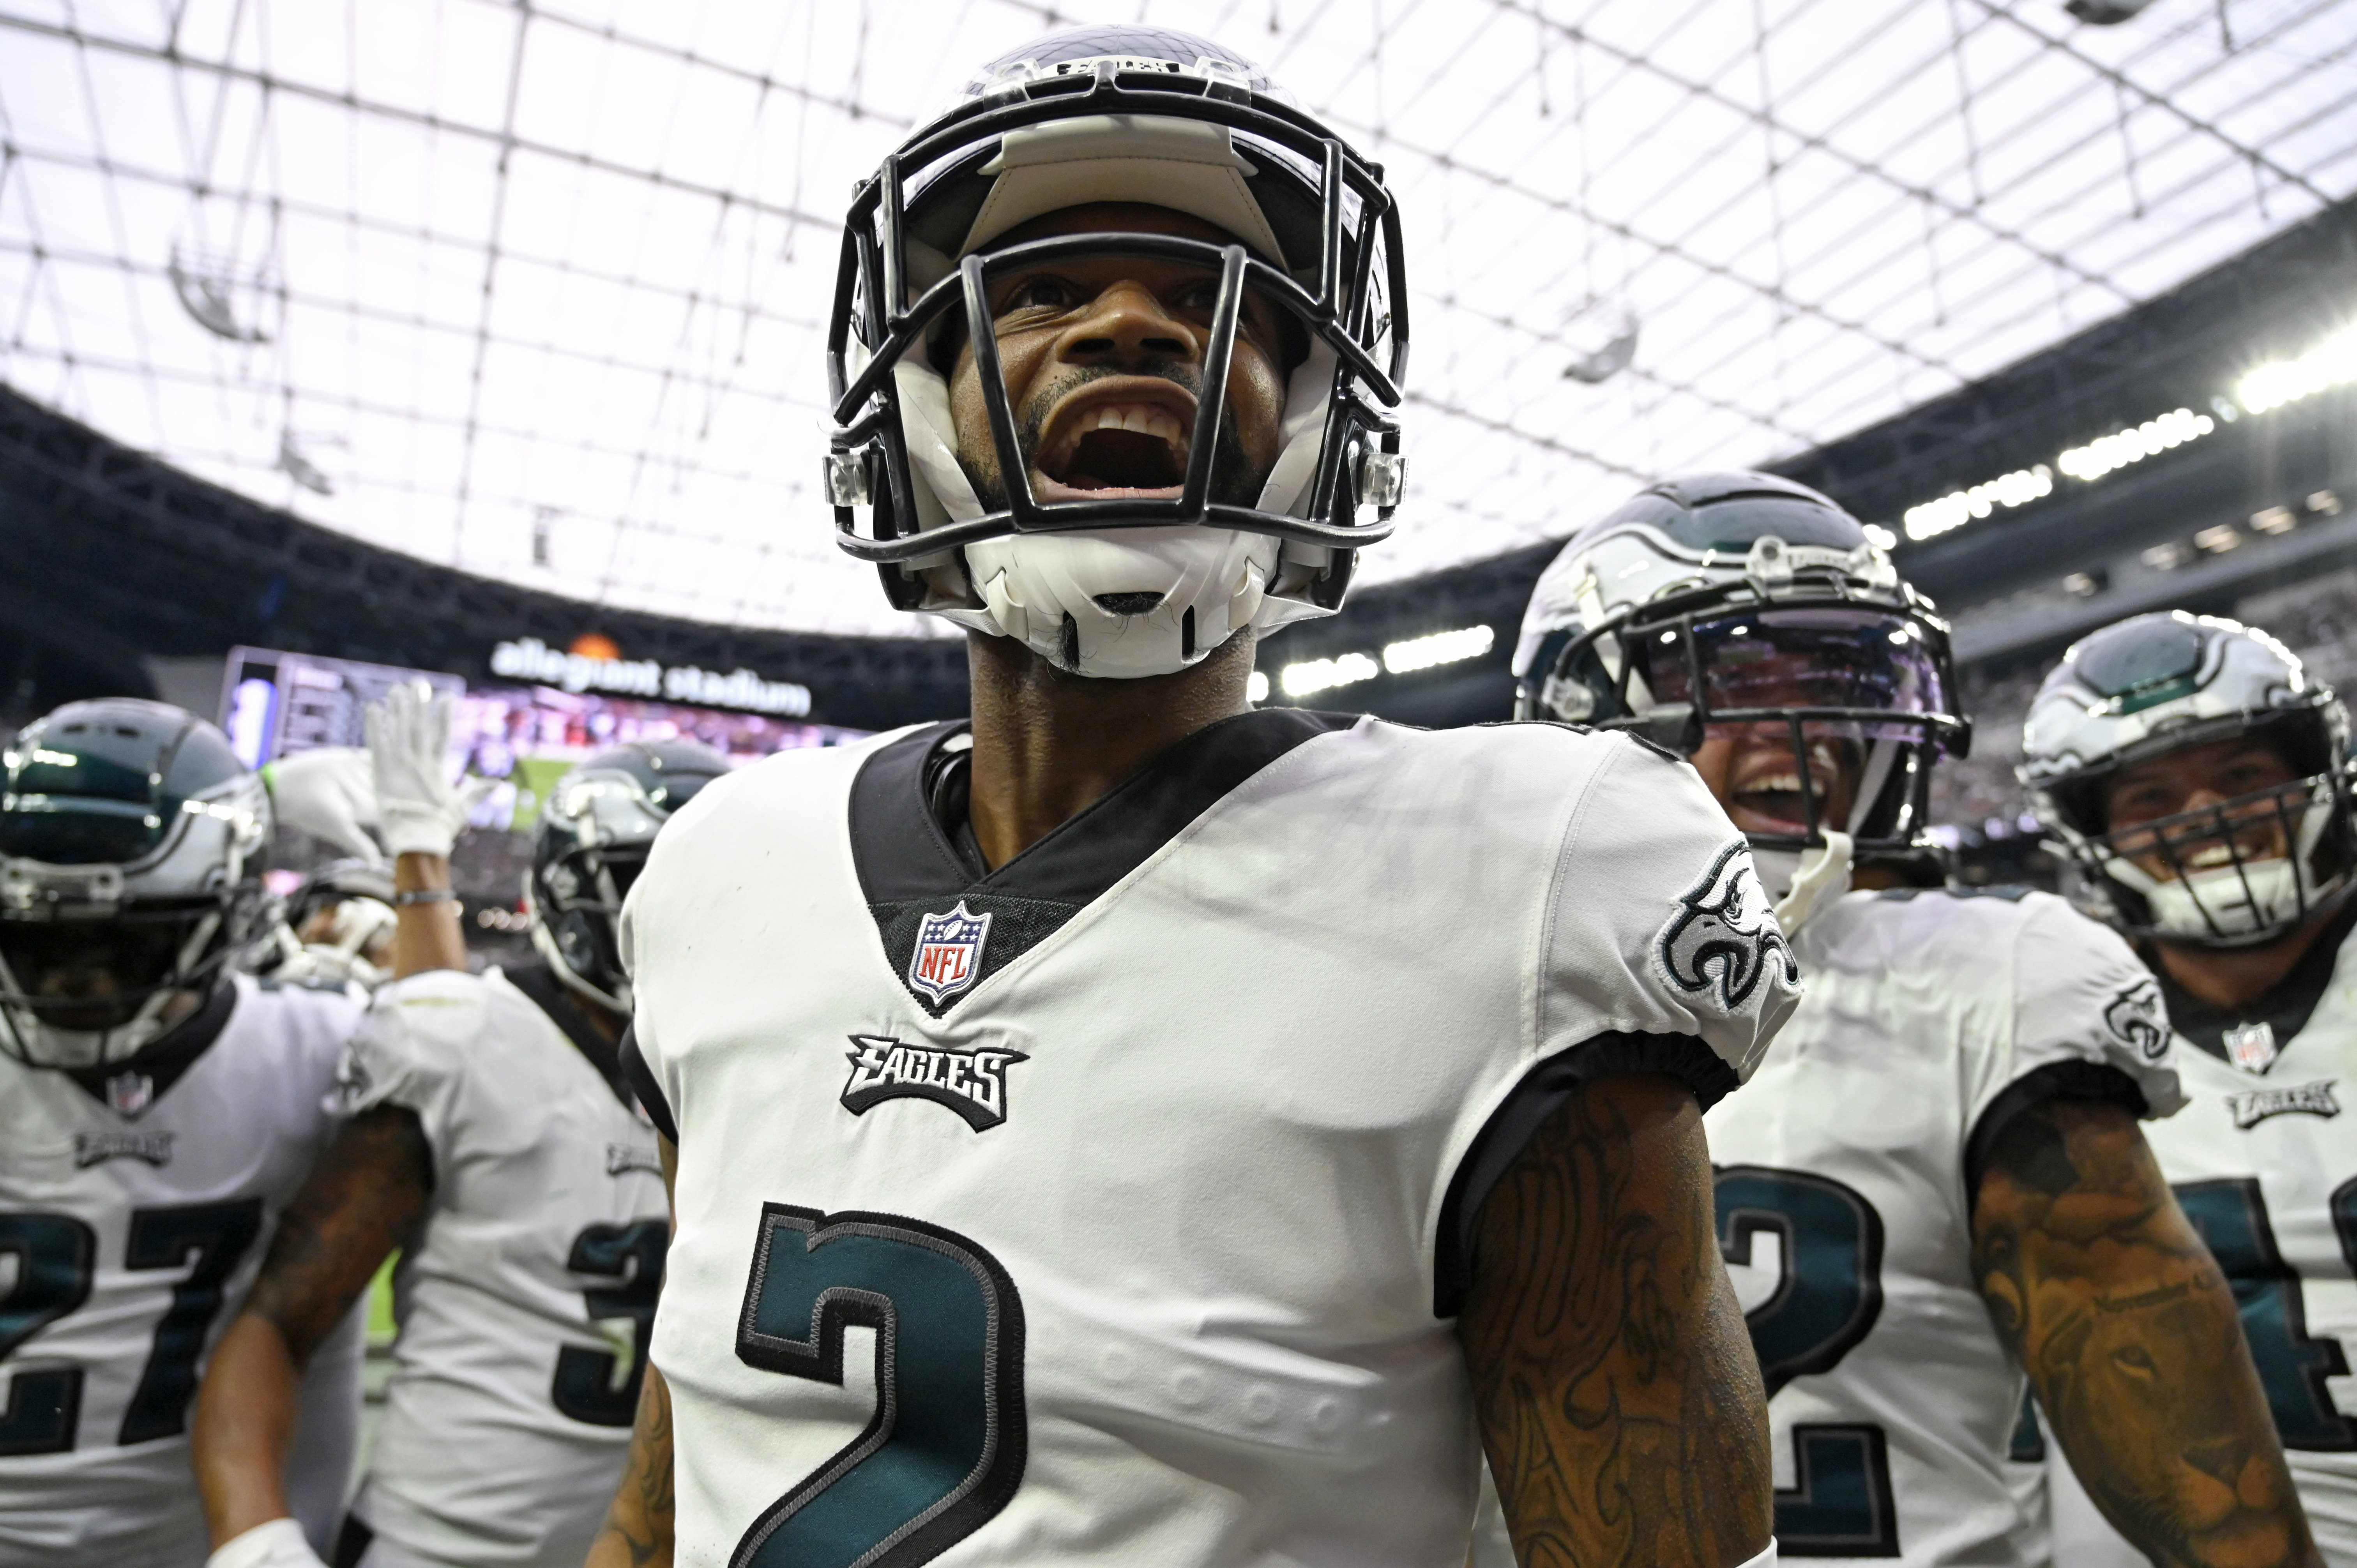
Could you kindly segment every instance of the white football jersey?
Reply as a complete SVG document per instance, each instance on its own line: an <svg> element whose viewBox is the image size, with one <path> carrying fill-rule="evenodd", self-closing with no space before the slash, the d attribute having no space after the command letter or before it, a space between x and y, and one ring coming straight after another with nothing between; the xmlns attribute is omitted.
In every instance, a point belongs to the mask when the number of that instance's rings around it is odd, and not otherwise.
<svg viewBox="0 0 2357 1568"><path fill-rule="evenodd" d="M369 1473L353 1505L356 1532L374 1535L382 1558L433 1563L579 1568L624 1464L669 1233L654 1130L609 1076L612 1049L588 1035L577 1045L546 1010L565 1007L544 966L515 972L425 972L379 989L351 1045L344 1079L349 1111L393 1103L415 1112L432 1151L436 1187L420 1235L396 1267L394 1363Z"/></svg>
<svg viewBox="0 0 2357 1568"><path fill-rule="evenodd" d="M2176 1062L2190 1102L2178 1116L2147 1129L2147 1138L2179 1201L2233 1284L2247 1340L2318 1544L2330 1563L2357 1566L2357 1126L2341 1118L2357 1103L2357 934L2313 955L2323 987L2298 1028L2261 1025L2262 1008L2249 1024L2177 1038ZM2073 1498L2072 1517L2099 1536L2110 1533L2093 1509Z"/></svg>
<svg viewBox="0 0 2357 1568"><path fill-rule="evenodd" d="M893 1548L940 1564L1339 1563L1458 1568L1473 1508L1478 1445L1453 1313L1469 1218L1537 1122L1582 1079L1626 1069L1677 1074L1706 1101L1737 1083L1795 999L1795 974L1741 840L1691 770L1629 739L1530 725L1426 733L1281 708L1231 718L1194 736L1004 866L984 873L951 794L961 726L941 725L836 750L783 754L710 786L665 829L624 913L642 1066L678 1132L678 1227L653 1348L672 1393L680 1564L845 1564Z"/></svg>
<svg viewBox="0 0 2357 1568"><path fill-rule="evenodd" d="M209 1553L208 1534L188 1455L191 1407L207 1354L253 1283L279 1215L333 1133L336 1068L361 1006L346 993L271 986L241 973L210 1004L228 1012L201 1050L167 1048L133 1067L73 1073L32 1068L0 1055L0 1566L104 1563L110 1568L197 1568ZM349 1467L357 1399L304 1428L305 1445L338 1447ZM313 1370L357 1392L357 1378L330 1353ZM205 1039L215 1021L199 1016L183 1039ZM347 1363L359 1353L357 1336L336 1340Z"/></svg>
<svg viewBox="0 0 2357 1568"><path fill-rule="evenodd" d="M2166 1116L2181 1103L2158 988L2123 940L2050 895L1855 891L1819 908L1793 939L1809 992L1749 1084L1712 1111L1706 1121L1717 1178L1720 1239L1770 1390L1781 1558L1873 1556L1924 1565L2018 1563L2039 1552L2021 1500L2038 1490L2015 1449L2026 1381L1993 1326L1972 1270L1968 1176L1980 1146L2018 1109L2057 1093L2111 1098Z"/></svg>

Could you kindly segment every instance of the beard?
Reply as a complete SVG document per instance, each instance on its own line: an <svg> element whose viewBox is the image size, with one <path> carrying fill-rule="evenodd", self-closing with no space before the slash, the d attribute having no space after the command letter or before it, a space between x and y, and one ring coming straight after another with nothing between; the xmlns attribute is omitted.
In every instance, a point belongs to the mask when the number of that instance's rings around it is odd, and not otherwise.
<svg viewBox="0 0 2357 1568"><path fill-rule="evenodd" d="M1048 413L1063 396L1095 381L1117 375L1155 375L1185 388L1200 398L1201 376L1194 367L1169 360L1148 361L1134 369L1081 368L1069 371L1032 394L1016 418L1017 444L1027 475L1036 462ZM1275 463L1255 464L1243 446L1232 401L1223 410L1213 441L1213 458L1209 498L1213 504L1256 507ZM953 456L987 511L1007 510L1010 492L992 450L978 458L967 451L962 439Z"/></svg>

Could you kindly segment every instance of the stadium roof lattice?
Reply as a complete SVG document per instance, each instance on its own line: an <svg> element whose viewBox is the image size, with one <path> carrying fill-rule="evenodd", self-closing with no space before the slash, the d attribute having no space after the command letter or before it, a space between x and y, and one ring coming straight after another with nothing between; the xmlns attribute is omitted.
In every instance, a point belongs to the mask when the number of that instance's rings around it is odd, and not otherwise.
<svg viewBox="0 0 2357 1568"><path fill-rule="evenodd" d="M1366 574L1393 580L1557 536L1654 474L1787 457L1946 392L2147 298L2357 189L2357 6L2329 0L2162 0L2122 27L2080 26L2051 0L1099 0L867 3L569 0L0 0L0 380L184 468L339 530L482 575L619 607L758 627L907 634L866 573L835 552L816 491L823 383L819 350L844 194L976 63L1064 20L1153 20L1214 35L1262 58L1293 93L1384 162L1406 210L1419 338L1410 413L1410 507ZM1593 384L1566 371L1604 369L1633 324L1632 361Z"/></svg>

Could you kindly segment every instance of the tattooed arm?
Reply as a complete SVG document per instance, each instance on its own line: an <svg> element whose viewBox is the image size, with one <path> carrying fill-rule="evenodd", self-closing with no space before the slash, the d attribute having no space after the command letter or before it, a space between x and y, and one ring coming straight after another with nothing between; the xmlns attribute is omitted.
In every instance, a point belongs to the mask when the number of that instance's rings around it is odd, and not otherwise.
<svg viewBox="0 0 2357 1568"><path fill-rule="evenodd" d="M1765 1393L1742 1316L1717 1247L1712 1179L1699 1112L1688 1090L1666 1078L1622 1076L1587 1085L1544 1126L1487 1198L1478 1218L1471 1275L1459 1319L1485 1444L1519 1561L1528 1568L1730 1568L1761 1552L1770 1541L1772 1490Z"/></svg>
<svg viewBox="0 0 2357 1568"><path fill-rule="evenodd" d="M1979 1186L1973 1224L1975 1273L1998 1329L2028 1372L2049 1421L2089 1496L2127 1541L2163 1568L2244 1568L2319 1563L2223 1275L2173 1198L2131 1113L2115 1104L2054 1099L2019 1113L1996 1134Z"/></svg>
<svg viewBox="0 0 2357 1568"><path fill-rule="evenodd" d="M587 1568L669 1568L673 1563L674 1509L671 1406L667 1385L658 1369L651 1364L646 1368L627 1466L587 1561ZM658 1144L668 1197L675 1187L677 1151L672 1140L658 1133Z"/></svg>
<svg viewBox="0 0 2357 1568"><path fill-rule="evenodd" d="M360 1113L342 1128L283 1216L253 1289L213 1352L199 1391L192 1439L194 1466L216 1547L258 1525L288 1516L283 1476L298 1416L302 1371L311 1355L359 1297L386 1256L408 1239L426 1209L433 1184L430 1152L414 1112L388 1104Z"/></svg>

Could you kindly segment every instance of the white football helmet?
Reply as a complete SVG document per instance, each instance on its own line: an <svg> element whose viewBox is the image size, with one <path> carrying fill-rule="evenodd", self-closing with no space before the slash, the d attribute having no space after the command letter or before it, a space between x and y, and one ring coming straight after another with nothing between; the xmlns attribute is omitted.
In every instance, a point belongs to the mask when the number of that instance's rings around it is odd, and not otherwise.
<svg viewBox="0 0 2357 1568"><path fill-rule="evenodd" d="M1854 805L1841 821L1828 821L1806 767L1795 769L1799 813L1792 832L1750 833L1763 881L1777 898L1843 875L1851 853L1886 856L1921 854L1932 764L1969 746L1970 725L1956 713L1948 629L1848 513L1816 490L1769 474L1734 471L1683 477L1653 485L1571 538L1538 581L1523 623L1512 666L1519 682L1517 716L1630 731L1684 757L1696 752L1711 725L1776 724L1789 729L1795 757L1831 746L1857 774Z"/></svg>
<svg viewBox="0 0 2357 1568"><path fill-rule="evenodd" d="M398 923L392 875L374 861L351 858L332 862L314 871L286 897L269 940L251 956L252 971L279 983L324 989L355 986L371 993L392 977L392 947Z"/></svg>
<svg viewBox="0 0 2357 1568"><path fill-rule="evenodd" d="M74 1069L113 1067L127 1061L167 1033L171 999L184 992L206 998L224 981L229 961L263 934L270 906L260 877L272 820L262 779L242 764L219 729L173 706L127 698L70 703L17 733L0 757L0 1045L30 1066Z"/></svg>
<svg viewBox="0 0 2357 1568"><path fill-rule="evenodd" d="M2298 659L2272 636L2229 619L2171 611L2135 617L2097 631L2073 646L2042 684L2025 724L2024 759L2017 769L2040 821L2052 831L2083 872L2095 913L2129 935L2220 947L2258 945L2274 940L2344 900L2357 886L2357 833L2352 832L2347 711L2331 689L2309 679ZM2123 767L2250 733L2273 739L2298 778L2292 783L2114 831L2105 818L2106 786ZM2250 854L2254 823L2266 823L2288 854Z"/></svg>
<svg viewBox="0 0 2357 1568"><path fill-rule="evenodd" d="M1339 608L1360 547L1387 537L1403 473L1395 406L1408 341L1398 212L1376 166L1279 95L1258 67L1217 45L1166 27L1098 25L1053 33L985 68L949 111L920 130L857 188L846 226L827 357L836 422L824 477L843 549L878 566L892 603L1023 642L1059 668L1090 676L1139 678L1195 664L1242 627L1271 628ZM1025 421L1007 391L993 330L992 287L1017 270L1090 258L1141 258L1197 278L1200 353L1186 344L1155 371L1151 398L1071 416L1100 421L1073 436ZM1263 467L1248 457L1225 401L1247 294L1265 303L1285 335L1285 403L1275 459ZM1150 204L1210 223L1232 238L1226 244L1162 233L1090 232L1004 244L1001 237L1038 216L1101 201ZM971 344L997 473L982 485L959 454L950 381L958 344Z"/></svg>

